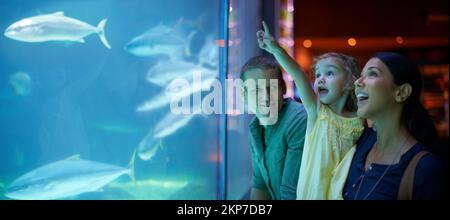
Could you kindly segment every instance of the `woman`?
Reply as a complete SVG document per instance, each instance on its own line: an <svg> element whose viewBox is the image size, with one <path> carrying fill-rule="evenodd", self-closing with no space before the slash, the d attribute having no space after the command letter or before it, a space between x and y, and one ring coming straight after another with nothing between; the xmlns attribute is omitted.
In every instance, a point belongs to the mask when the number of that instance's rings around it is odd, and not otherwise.
<svg viewBox="0 0 450 220"><path fill-rule="evenodd" d="M410 60L396 53L382 52L374 55L366 64L359 79L355 83L355 92L357 96L358 116L369 119L373 124L373 128L366 128L359 140L350 167L343 191L343 199L360 200L373 199L377 200L390 199L437 199L446 198L444 164L435 156L428 152L433 145L433 141L437 139L436 130L431 119L420 102L420 96L422 88L422 81L421 74L417 66ZM420 157L416 157L417 163L411 170L413 175L411 181L412 191L409 195L399 194L400 187L403 176L411 160L420 153ZM408 181L402 180L407 183L402 185L402 190L408 185Z"/></svg>

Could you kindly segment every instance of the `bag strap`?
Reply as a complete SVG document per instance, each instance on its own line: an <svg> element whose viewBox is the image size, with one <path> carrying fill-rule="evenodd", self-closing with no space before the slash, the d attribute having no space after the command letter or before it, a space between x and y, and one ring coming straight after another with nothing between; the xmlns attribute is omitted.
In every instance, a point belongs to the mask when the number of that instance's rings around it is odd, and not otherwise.
<svg viewBox="0 0 450 220"><path fill-rule="evenodd" d="M416 154L409 163L402 177L400 184L398 195L398 200L412 200L413 191L414 181L415 172L418 161L425 155L429 153L428 151L423 150Z"/></svg>

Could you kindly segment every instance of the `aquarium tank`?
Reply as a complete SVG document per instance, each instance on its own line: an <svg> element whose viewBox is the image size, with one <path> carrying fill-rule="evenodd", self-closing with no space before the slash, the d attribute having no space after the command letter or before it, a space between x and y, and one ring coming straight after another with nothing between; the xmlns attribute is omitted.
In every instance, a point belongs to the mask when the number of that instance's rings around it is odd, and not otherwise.
<svg viewBox="0 0 450 220"><path fill-rule="evenodd" d="M240 112L224 113L228 106L227 100L234 95L224 88L217 91L212 90L217 83L225 85L225 78L238 78L240 67L248 57L260 53L253 38L261 19L257 9L260 5L259 1L191 0L187 1L173 0L41 0L1 0L0 5L0 26L4 31L0 43L0 199L65 199L69 200L150 199L172 200L185 199L247 199L251 181L251 165L247 137L247 127L251 117ZM205 98L212 93L226 97L215 101ZM204 106L217 111L205 113ZM202 83L194 84L199 75Z"/></svg>

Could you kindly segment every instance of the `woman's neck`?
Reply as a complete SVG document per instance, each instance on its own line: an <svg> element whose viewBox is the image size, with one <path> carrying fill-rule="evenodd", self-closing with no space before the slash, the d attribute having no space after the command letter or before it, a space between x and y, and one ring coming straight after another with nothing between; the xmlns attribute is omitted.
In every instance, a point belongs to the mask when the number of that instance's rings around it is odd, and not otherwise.
<svg viewBox="0 0 450 220"><path fill-rule="evenodd" d="M412 136L406 127L401 121L401 114L395 111L385 111L386 114L377 116L378 117L371 119L373 122L373 126L376 131L377 135L377 146L378 150L383 151L388 151L395 150L403 146L406 141L412 137Z"/></svg>

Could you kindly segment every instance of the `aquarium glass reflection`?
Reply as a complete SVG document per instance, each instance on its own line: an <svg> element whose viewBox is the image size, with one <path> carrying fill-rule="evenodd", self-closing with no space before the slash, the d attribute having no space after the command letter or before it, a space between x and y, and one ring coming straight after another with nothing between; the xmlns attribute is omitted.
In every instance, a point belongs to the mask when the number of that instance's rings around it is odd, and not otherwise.
<svg viewBox="0 0 450 220"><path fill-rule="evenodd" d="M201 101L206 93L201 86L171 93L169 86L174 79L180 78L192 83L194 72L200 72L203 79L220 79L219 68L219 53L221 45L219 30L221 22L220 9L225 1L197 0L182 1L176 0L126 0L56 0L28 1L3 0L0 4L0 26L5 31L0 41L0 199L217 199L220 170L220 142L219 122L220 114L173 114L170 107L173 96L186 97L194 103L197 96Z"/></svg>

